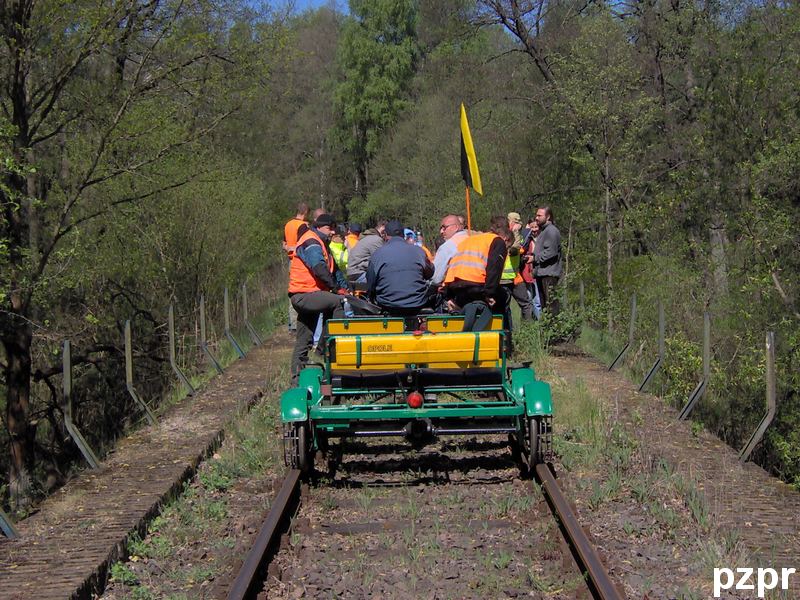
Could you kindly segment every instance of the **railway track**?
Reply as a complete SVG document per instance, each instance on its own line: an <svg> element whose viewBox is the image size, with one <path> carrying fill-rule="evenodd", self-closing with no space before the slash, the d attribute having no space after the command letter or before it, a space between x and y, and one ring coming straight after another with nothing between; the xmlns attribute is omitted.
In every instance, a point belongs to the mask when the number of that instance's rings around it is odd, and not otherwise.
<svg viewBox="0 0 800 600"><path fill-rule="evenodd" d="M558 595L559 584L528 578L533 589L554 591L557 597L587 597L603 600L616 600L624 597L609 576L596 550L583 530L551 471L546 465L537 465L534 474L549 507L551 525L556 522L572 557L561 556L563 570L573 569L577 575L565 576L564 581L572 581L576 587L563 596ZM300 498L301 474L298 470L289 470L256 540L228 594L230 600L254 598L263 592L268 565L277 552L280 541L299 505ZM362 523L345 516L340 523L317 523L314 530L316 536L344 535L352 537L381 536L390 553L403 553L390 536L398 532L408 538L409 534L404 532L406 517L410 517L416 525L409 530L412 537L425 538L434 528L424 505L403 518ZM403 503L419 480L413 481L410 488L399 487L381 474L363 488L357 480L337 487L348 495L361 494L354 512L374 513L376 508L383 514L393 514L390 505L396 504L399 497ZM472 513L463 524L465 528L480 532L488 538L512 537L515 526L506 513L499 518L475 519ZM477 497L491 497L495 490L505 487L508 493L496 495L500 498L514 498L522 484L518 477L514 483L503 477L482 476L475 482L457 480L454 485L483 486ZM425 478L425 485L434 484L432 489L442 489L454 483L450 476L435 476ZM487 542L486 548L479 539L472 544L478 547L475 556L493 556L492 542ZM362 499L364 494L372 494L375 489L391 490L383 498L376 493L370 505ZM346 560L352 553L348 548L334 546L328 549ZM501 552L499 561L485 563L490 565L511 560ZM425 562L424 552L411 555L419 562ZM325 496L320 499L334 509L332 497ZM362 567L367 566L378 553L369 550L370 559ZM354 470L364 467L364 461L357 461ZM442 498L432 500L435 506L443 505ZM549 542L538 540L535 545L545 547ZM529 496L535 496L529 485L525 484ZM530 536L535 537L540 533L531 528ZM327 595L337 595L337 589L332 589ZM421 591L414 589L410 595L416 595ZM551 546L548 554L557 554ZM580 587L589 589L581 592L576 591ZM451 522L449 529L458 527ZM436 591L427 590L432 597ZM456 547L464 544L453 542ZM459 598L464 592L457 592Z"/></svg>

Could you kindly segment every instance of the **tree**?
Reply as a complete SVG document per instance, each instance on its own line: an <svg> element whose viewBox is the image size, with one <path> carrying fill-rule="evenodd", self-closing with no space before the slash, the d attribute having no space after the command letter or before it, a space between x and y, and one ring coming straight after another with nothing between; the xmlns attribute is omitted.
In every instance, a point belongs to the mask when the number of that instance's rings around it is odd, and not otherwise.
<svg viewBox="0 0 800 600"><path fill-rule="evenodd" d="M351 17L343 27L338 57L341 70L341 82L336 91L336 101L341 114L340 127L346 148L352 156L355 168L354 189L357 194L366 195L368 181L368 164L379 146L382 136L387 134L401 111L408 106L408 87L414 73L418 52L416 37L417 2L413 0L350 0Z"/></svg>
<svg viewBox="0 0 800 600"><path fill-rule="evenodd" d="M236 92L248 63L245 52L222 50L226 26L223 7L204 0L189 2L129 1L102 5L86 1L14 0L0 6L0 61L0 151L4 163L0 183L0 271L0 341L3 349L2 372L7 394L6 423L11 438L10 489L13 498L23 503L30 487L33 432L29 417L34 328L41 328L57 273L68 261L83 232L94 221L111 217L122 207L150 198L165 190L178 188L209 168L161 172L166 160L180 162L235 109Z"/></svg>

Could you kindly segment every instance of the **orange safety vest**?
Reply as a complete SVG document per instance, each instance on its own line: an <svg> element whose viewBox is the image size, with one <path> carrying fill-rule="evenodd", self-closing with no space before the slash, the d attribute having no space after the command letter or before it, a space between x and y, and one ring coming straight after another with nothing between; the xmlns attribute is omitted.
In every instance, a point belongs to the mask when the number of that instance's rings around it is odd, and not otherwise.
<svg viewBox="0 0 800 600"><path fill-rule="evenodd" d="M449 284L456 280L466 281L483 285L486 281L486 271L488 263L490 246L499 236L493 233L483 233L481 234L469 235L459 242L456 253L449 263L444 283Z"/></svg>
<svg viewBox="0 0 800 600"><path fill-rule="evenodd" d="M288 293L305 293L319 291L328 291L328 286L319 280L301 259L295 254L290 262ZM329 252L325 244L319 236L309 228L297 241L298 246L302 245L307 239L314 239L318 241L322 248L323 256L328 266L328 270L332 273L335 265L333 257Z"/></svg>
<svg viewBox="0 0 800 600"><path fill-rule="evenodd" d="M294 256L294 250L298 242L298 231L301 225L308 224L303 220L294 218L287 222L284 228L284 240L286 244L286 250L287 254L290 259Z"/></svg>
<svg viewBox="0 0 800 600"><path fill-rule="evenodd" d="M423 245L419 247L421 247L425 253L429 261L433 262L434 260L434 256L428 248Z"/></svg>
<svg viewBox="0 0 800 600"><path fill-rule="evenodd" d="M346 236L346 246L348 250L352 250L358 242L360 238L360 235L351 233Z"/></svg>

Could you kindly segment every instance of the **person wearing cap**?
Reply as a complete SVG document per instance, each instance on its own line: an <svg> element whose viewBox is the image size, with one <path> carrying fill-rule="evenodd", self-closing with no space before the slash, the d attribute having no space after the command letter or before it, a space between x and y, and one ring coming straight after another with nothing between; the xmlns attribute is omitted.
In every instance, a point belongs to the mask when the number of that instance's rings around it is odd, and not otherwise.
<svg viewBox="0 0 800 600"><path fill-rule="evenodd" d="M507 215L507 224L514 237L506 258L501 284L506 286L509 305L509 328L511 328L510 315L510 303L512 296L520 308L523 320L532 320L532 302L520 269L521 256L524 252L522 230L523 224L519 213L512 212Z"/></svg>
<svg viewBox="0 0 800 600"><path fill-rule="evenodd" d="M388 239L384 245L376 250L370 259L366 276L368 296L373 302L391 314L397 316L409 316L428 306L431 300L428 282L433 273L433 266L426 256L423 250L412 241L408 243L406 233L412 231L403 227L399 221L393 220L387 223L385 229Z"/></svg>
<svg viewBox="0 0 800 600"><path fill-rule="evenodd" d="M318 216L313 223L298 239L290 267L288 294L292 305L297 312L297 335L291 363L291 372L293 381L297 380L299 373L308 361L308 354L313 342L314 332L320 318L324 321L331 317L340 318L344 316L340 295L346 293L346 280L338 269L328 246L328 241L335 229L335 222L330 214L323 213Z"/></svg>
<svg viewBox="0 0 800 600"><path fill-rule="evenodd" d="M412 229L408 228L404 228L404 232L405 240L407 243L415 245L423 250L425 254L429 261L433 262L434 257L430 250L425 247L423 241L422 233L418 231L416 232Z"/></svg>
<svg viewBox="0 0 800 600"><path fill-rule="evenodd" d="M386 221L382 220L377 223L376 228L370 228L364 231L356 245L349 252L347 275L347 279L351 284L358 283L362 283L366 281L366 273L370 259L374 252L383 245L385 240L384 233Z"/></svg>
<svg viewBox="0 0 800 600"><path fill-rule="evenodd" d="M360 224L356 223L350 223L347 236L345 238L345 244L348 250L352 250L358 242L360 238L362 232L362 228Z"/></svg>

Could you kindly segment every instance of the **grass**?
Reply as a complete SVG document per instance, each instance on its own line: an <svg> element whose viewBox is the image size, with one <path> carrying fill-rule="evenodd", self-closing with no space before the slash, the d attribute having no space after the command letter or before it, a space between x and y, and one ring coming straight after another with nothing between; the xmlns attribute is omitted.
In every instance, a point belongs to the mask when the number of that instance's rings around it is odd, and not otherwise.
<svg viewBox="0 0 800 600"><path fill-rule="evenodd" d="M131 535L127 544L129 560L111 565L111 580L123 587L121 596L132 599L197 597L193 592L186 592L214 579L219 568L236 545L235 532L229 531L228 522L230 507L224 494L244 478L263 478L264 474L275 470L281 458L275 436L263 434L277 429L277 404L269 400L285 380L288 367L276 370L274 387L267 390L267 398L248 412L244 412L227 427L225 444L213 458L202 464L194 480L186 483L182 494L163 509L160 515L153 519L144 538L136 534ZM273 328L280 320L277 305L260 321L267 324L261 330ZM219 357L229 363L236 359L234 354ZM205 548L197 558L198 548ZM170 568L178 562L179 568Z"/></svg>

